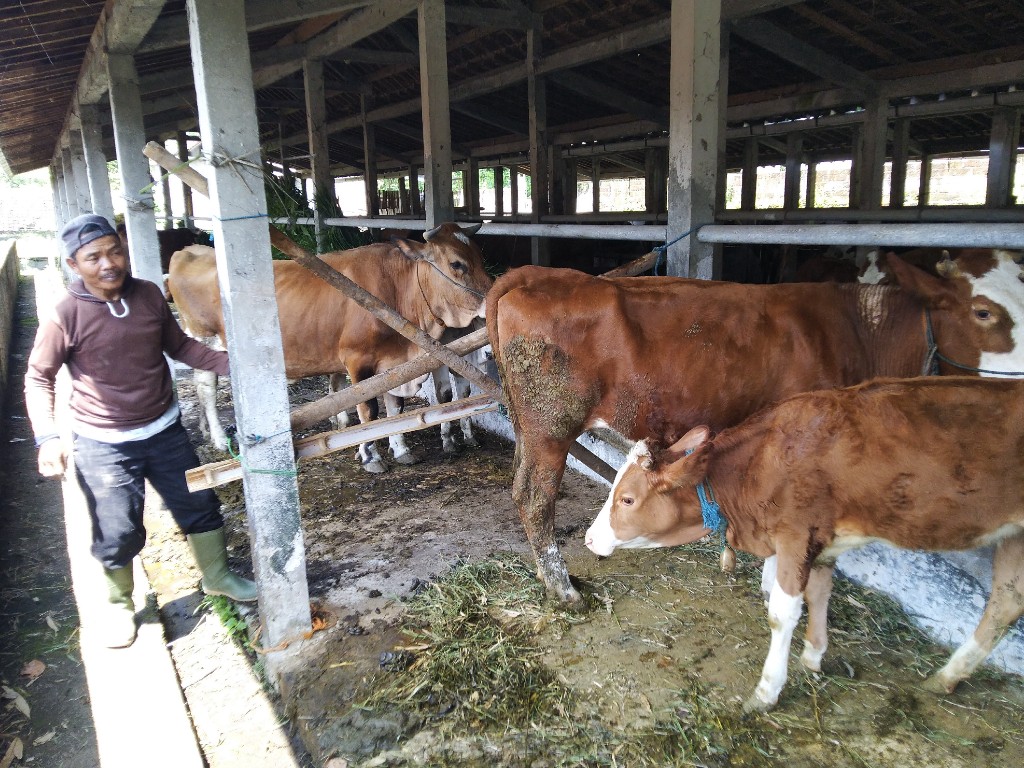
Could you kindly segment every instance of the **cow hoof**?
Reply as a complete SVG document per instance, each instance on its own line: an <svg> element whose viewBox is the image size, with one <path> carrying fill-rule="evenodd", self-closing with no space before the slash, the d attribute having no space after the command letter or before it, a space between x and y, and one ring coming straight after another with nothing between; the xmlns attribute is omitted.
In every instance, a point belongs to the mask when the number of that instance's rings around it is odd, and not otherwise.
<svg viewBox="0 0 1024 768"><path fill-rule="evenodd" d="M938 695L947 695L953 693L956 687L958 681L951 684L936 674L926 679L921 685L924 690L930 693Z"/></svg>
<svg viewBox="0 0 1024 768"><path fill-rule="evenodd" d="M766 713L774 708L775 703L769 703L764 701L755 694L747 699L743 706L743 714L762 714Z"/></svg>
<svg viewBox="0 0 1024 768"><path fill-rule="evenodd" d="M419 463L419 459L411 452L400 454L401 455L394 456L394 460L398 463L404 465L411 465Z"/></svg>
<svg viewBox="0 0 1024 768"><path fill-rule="evenodd" d="M454 439L445 439L443 441L442 448L444 453L450 455L457 455L460 451L459 447Z"/></svg>
<svg viewBox="0 0 1024 768"><path fill-rule="evenodd" d="M387 467L381 459L376 458L362 464L365 471L376 474L384 473L387 471Z"/></svg>
<svg viewBox="0 0 1024 768"><path fill-rule="evenodd" d="M477 449L481 447L479 442L476 439L471 437L472 438L464 438L463 442L465 447L470 448Z"/></svg>

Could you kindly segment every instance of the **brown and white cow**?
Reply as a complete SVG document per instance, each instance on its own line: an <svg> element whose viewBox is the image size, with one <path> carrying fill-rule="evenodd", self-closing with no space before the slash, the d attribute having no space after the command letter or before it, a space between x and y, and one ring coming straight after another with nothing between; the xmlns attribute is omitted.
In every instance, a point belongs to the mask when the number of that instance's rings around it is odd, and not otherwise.
<svg viewBox="0 0 1024 768"><path fill-rule="evenodd" d="M424 243L403 239L324 254L319 257L436 339L448 328L464 327L483 315L485 295L493 282L486 272L479 247L469 238L480 226L462 228L449 222L424 233ZM346 373L355 383L421 355L419 348L367 312L363 308L296 262L279 260L272 263L287 377L293 379L316 375ZM213 248L192 246L172 256L168 285L186 330L200 338L216 337L224 344L224 328ZM216 379L197 371L197 388L212 441L223 449L227 444L214 407ZM415 395L426 376L390 391L384 398L390 416L400 411L399 398ZM385 464L373 444L360 445L359 457L367 471L384 472ZM402 464L415 461L401 435L390 438L394 459ZM377 408L375 399L356 408L362 423L377 417Z"/></svg>
<svg viewBox="0 0 1024 768"><path fill-rule="evenodd" d="M653 438L669 444L700 423L717 430L736 424L763 407L798 392L853 384L879 376L916 377L929 357L928 330L937 344L940 373L958 372L949 362L994 371L1024 372L1024 286L1011 253L971 252L944 266L942 278L889 259L899 287L836 283L751 285L661 277L607 279L567 270L525 266L500 277L488 296L487 325L517 441L512 493L538 563L538 573L551 593L564 600L578 599L554 537L554 505L570 445L585 430L605 426L632 440Z"/></svg>
<svg viewBox="0 0 1024 768"><path fill-rule="evenodd" d="M950 692L984 661L1024 609L1024 381L945 377L875 381L853 387L796 395L711 438L707 427L694 428L666 451L653 451L641 440L620 469L611 493L586 535L586 545L598 555L610 555L616 548L672 546L692 542L722 525L729 546L761 556L777 555L777 577L768 602L771 643L760 680L744 709L764 712L775 705L786 679L790 643L806 598L809 613L801 664L818 672L827 646L827 609L835 560L843 551L881 540L905 549L956 550L995 544L991 596L975 632L926 684L933 692ZM710 509L699 497L698 489L718 506Z"/></svg>

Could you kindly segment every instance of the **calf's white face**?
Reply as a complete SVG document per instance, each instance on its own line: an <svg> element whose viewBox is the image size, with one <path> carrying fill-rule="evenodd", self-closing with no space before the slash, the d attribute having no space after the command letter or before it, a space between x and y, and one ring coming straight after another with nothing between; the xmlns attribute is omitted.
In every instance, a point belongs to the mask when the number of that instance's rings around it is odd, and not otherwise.
<svg viewBox="0 0 1024 768"><path fill-rule="evenodd" d="M706 460L704 452L691 454L667 465L659 471L652 471L653 461L646 441L640 441L633 448L618 472L607 499L585 536L585 545L598 556L609 556L616 548L652 548L678 545L695 541L710 532L704 525L694 485L703 479ZM689 433L672 447L672 451L682 453L705 442L708 435L707 427L699 427Z"/></svg>
<svg viewBox="0 0 1024 768"><path fill-rule="evenodd" d="M996 261L995 267L979 277L968 274L964 275L970 285L973 298L972 308L979 323L1008 323L1011 342L1009 350L982 351L979 367L984 370L1010 372L1024 372L1024 283L1021 279L1021 265L1016 261L1022 257L1017 253L997 250L994 254Z"/></svg>

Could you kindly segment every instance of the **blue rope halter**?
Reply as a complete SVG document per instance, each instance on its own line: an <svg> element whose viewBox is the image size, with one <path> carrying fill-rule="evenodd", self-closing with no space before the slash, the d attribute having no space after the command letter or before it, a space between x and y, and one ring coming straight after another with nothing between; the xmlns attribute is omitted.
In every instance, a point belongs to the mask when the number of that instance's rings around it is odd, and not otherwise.
<svg viewBox="0 0 1024 768"><path fill-rule="evenodd" d="M994 376L1024 377L1024 372L1016 371L1000 371L984 369L965 365L951 360L939 352L934 336L929 308L924 309L926 324L926 354L922 368L921 375L939 375L939 369L938 362L941 361L955 368L966 371Z"/></svg>

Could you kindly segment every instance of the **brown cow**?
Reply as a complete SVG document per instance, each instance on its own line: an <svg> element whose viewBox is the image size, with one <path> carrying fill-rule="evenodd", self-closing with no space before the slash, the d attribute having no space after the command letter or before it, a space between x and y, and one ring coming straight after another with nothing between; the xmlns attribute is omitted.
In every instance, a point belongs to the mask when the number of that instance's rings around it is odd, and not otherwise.
<svg viewBox="0 0 1024 768"><path fill-rule="evenodd" d="M449 327L464 327L483 314L484 298L493 281L485 272L481 252L469 237L481 226L463 228L448 222L424 233L425 244L405 239L324 254L319 257L436 339ZM301 265L290 261L274 261L273 268L287 378L346 373L355 383L421 355L420 349ZM224 344L224 329L213 248L192 246L172 256L168 284L186 330L200 338L216 337ZM223 449L227 443L217 419L213 401L216 383L196 372L198 393L213 442ZM415 395L425 375L384 395L389 415L400 409L398 398ZM372 443L360 446L359 457L367 471L382 472L386 466ZM405 464L415 461L400 434L390 439L395 460ZM363 423L376 417L376 399L356 408Z"/></svg>
<svg viewBox="0 0 1024 768"><path fill-rule="evenodd" d="M548 591L564 600L578 600L554 537L554 504L570 444L586 429L608 427L633 440L653 438L670 443L699 423L717 430L737 424L762 407L799 392L852 384L879 376L916 376L929 357L929 331L937 344L941 373L957 372L950 362L990 370L1024 372L1024 347L1013 334L1024 326L1024 289L1013 253L970 253L944 266L944 279L890 259L900 287L834 283L750 285L660 277L606 279L570 271L526 266L501 276L488 296L487 324L517 440L513 495Z"/></svg>
<svg viewBox="0 0 1024 768"><path fill-rule="evenodd" d="M606 503L586 534L586 545L598 555L608 555L617 548L673 546L694 541L715 529L722 530L729 546L761 556L777 555L777 576L768 604L772 640L760 681L744 708L749 712L772 709L785 682L791 639L806 598L808 618L802 664L818 672L827 646L827 608L836 558L844 551L878 540L908 549L955 550L995 544L991 596L976 631L926 684L931 691L950 692L984 661L1024 609L1024 381L947 377L876 381L845 389L807 393L787 399L710 440L708 427L692 429L666 452L653 451L639 441L620 470Z"/></svg>

